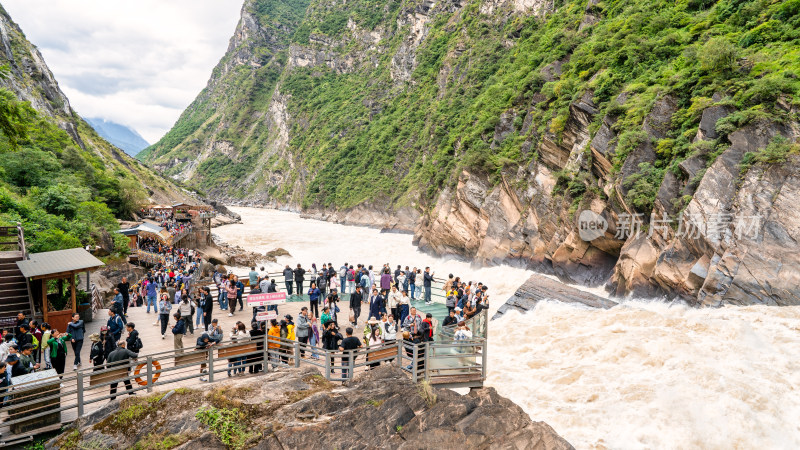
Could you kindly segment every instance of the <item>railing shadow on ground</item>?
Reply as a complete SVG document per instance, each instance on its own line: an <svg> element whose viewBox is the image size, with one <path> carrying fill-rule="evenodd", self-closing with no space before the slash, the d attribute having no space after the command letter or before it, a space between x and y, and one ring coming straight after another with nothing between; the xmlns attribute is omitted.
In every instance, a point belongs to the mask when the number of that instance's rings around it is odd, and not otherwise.
<svg viewBox="0 0 800 450"><path fill-rule="evenodd" d="M345 382L357 374L380 364L394 362L416 382L424 380L439 387L481 387L486 377L487 350L485 337L457 341L443 338L442 342L415 343L403 340L387 342L380 345L347 351L327 350L299 342L272 336L256 338L227 343L202 350L190 349L169 350L141 356L134 361L82 369L58 375L52 370L39 373L29 381L22 377L11 378L13 385L3 394L6 400L0 411L1 446L28 439L37 434L57 429L64 423L71 422L102 407L108 400L137 392L180 387L188 380L202 379L211 383L225 379L235 372L243 372L249 368L270 371L280 367L315 366L327 380ZM112 385L116 387L117 393L111 393ZM130 383L131 390L126 389L126 383Z"/></svg>

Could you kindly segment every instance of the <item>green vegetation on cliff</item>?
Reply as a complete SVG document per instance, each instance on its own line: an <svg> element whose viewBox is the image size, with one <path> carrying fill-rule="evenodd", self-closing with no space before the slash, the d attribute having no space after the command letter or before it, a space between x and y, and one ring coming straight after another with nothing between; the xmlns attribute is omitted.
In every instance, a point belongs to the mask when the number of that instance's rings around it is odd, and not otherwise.
<svg viewBox="0 0 800 450"><path fill-rule="evenodd" d="M41 57L4 10L0 6L0 25L4 30L2 44L6 45L7 52L0 52L0 226L11 226L22 223L30 252L40 252L87 245L101 245L110 251L127 252L127 239L113 232L119 229L117 218L126 219L148 196L171 191L169 185L139 163L105 141L68 106L68 101L60 91L48 68L40 63Z"/></svg>
<svg viewBox="0 0 800 450"><path fill-rule="evenodd" d="M146 196L138 182L123 170L107 168L104 162L95 155L79 148L68 134L56 126L47 118L42 117L26 103L15 100L9 91L0 89L6 103L22 112L14 122L23 132L16 137L16 145L12 146L8 133L0 133L0 226L9 226L20 222L24 225L31 252L47 251L96 243L103 231L111 232L119 228L115 216L126 217ZM116 238L120 250L126 247L125 239ZM82 131L90 132L88 127Z"/></svg>
<svg viewBox="0 0 800 450"><path fill-rule="evenodd" d="M595 110L588 131L596 133L605 117L613 118L612 180L616 180L629 206L646 213L651 209L664 174L686 158L702 151L714 156L726 148L725 136L756 119L795 120L800 90L800 0L688 0L556 1L554 10L538 14L514 12L510 3L487 10L485 1L469 0L458 5L445 2L434 6L412 0L376 4L365 0L342 3L312 0L298 26L302 2L291 2L292 14L277 16L266 6L272 2L257 0L247 3L260 19L263 34L281 38L247 42L252 54L229 52L216 68L210 84L164 139L152 147L145 158L177 175L211 142L226 142L225 150L205 148L207 158L193 171L190 182L219 195L344 209L369 201L388 205L431 204L444 186L454 183L461 168L488 174L496 182L539 159L544 140L560 145L569 129L571 106L583 100ZM724 104L737 112L716 125L718 136L707 144L692 144L704 108ZM676 108L656 139L642 127L659 99L672 98ZM575 172L563 175L567 194L578 199L587 191L603 196L593 175L578 178ZM280 132L270 114L276 91L285 97L288 145L274 138ZM622 170L628 156L647 143L655 149L655 157L634 166L635 176ZM428 17L427 31L415 49L411 18ZM274 55L267 65L252 69L252 61L260 51ZM232 58L246 56L250 62L222 71ZM317 63L286 64L293 57ZM413 60L404 78L404 58Z"/></svg>

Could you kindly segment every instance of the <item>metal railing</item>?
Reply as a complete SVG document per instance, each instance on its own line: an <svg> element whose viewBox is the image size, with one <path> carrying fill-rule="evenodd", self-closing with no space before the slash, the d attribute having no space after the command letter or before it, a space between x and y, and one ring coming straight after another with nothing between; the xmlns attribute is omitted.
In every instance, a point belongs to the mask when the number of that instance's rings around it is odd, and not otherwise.
<svg viewBox="0 0 800 450"><path fill-rule="evenodd" d="M134 361L96 366L58 375L48 376L20 383L15 383L5 391L6 400L0 411L3 431L1 445L6 445L48 430L54 425L73 421L101 407L107 400L144 390L151 392L157 388L177 387L184 381L200 378L209 382L219 381L251 367L256 371L269 371L279 367L314 366L330 381L346 381L359 372L383 363L396 362L415 382L423 380L442 387L458 387L481 386L486 377L486 339L478 339L438 343L434 342L415 343L402 340L388 342L375 346L346 351L328 350L295 341L272 336L261 336L253 338L212 345L209 349L178 349L143 355ZM112 387L120 390L112 394Z"/></svg>

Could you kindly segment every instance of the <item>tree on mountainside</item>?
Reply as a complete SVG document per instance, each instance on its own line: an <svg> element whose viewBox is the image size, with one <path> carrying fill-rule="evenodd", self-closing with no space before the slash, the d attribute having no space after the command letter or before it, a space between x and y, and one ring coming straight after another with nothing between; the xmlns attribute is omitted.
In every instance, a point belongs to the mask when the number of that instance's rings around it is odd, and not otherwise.
<svg viewBox="0 0 800 450"><path fill-rule="evenodd" d="M141 184L134 180L128 178L120 180L119 185L120 210L129 216L143 205L147 203L147 195L143 189Z"/></svg>

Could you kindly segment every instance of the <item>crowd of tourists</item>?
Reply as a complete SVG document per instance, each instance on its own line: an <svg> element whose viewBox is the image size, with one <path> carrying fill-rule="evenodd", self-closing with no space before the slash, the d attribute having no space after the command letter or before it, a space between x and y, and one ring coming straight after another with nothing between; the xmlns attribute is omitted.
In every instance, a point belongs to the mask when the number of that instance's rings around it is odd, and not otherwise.
<svg viewBox="0 0 800 450"><path fill-rule="evenodd" d="M20 312L17 317L16 325L11 329L5 329L1 331L0 354L0 389L5 390L11 383L12 377L28 374L38 370L53 369L59 374L64 374L68 353L68 346L71 346L74 354L74 368L81 366L80 352L82 347L85 331L84 322L77 313L72 316L72 320L63 331L55 329L46 322L40 323L27 317L24 312ZM1 402L5 400L0 396Z"/></svg>
<svg viewBox="0 0 800 450"><path fill-rule="evenodd" d="M310 300L296 318L289 314L266 321L255 320L260 311L273 311L278 315L278 305L253 308L226 333L214 316L215 309L233 317L237 310L244 314L243 295L247 286L235 274L215 272L212 280L220 292L215 300L209 286L194 286L200 261L180 249L162 249L176 257L170 265L157 265L134 285L124 276L114 288L114 297L105 326L89 336L91 364L96 371L114 364L126 364L136 359L145 346L134 323L127 320L128 307L145 307L157 315L152 325L159 325L162 338L172 335L174 349L180 352L193 350L183 343L186 335L197 335L193 348L201 351L226 342L241 342L267 335L267 339L257 341L259 351L256 355L229 358L228 377L265 370L267 363L276 366L285 365L293 356L293 341L301 343L300 357L315 359L336 353L344 378L353 375L347 373L348 351L390 344L400 340L419 345L433 340L437 321L431 315L418 312L410 302L419 298L431 303L434 275L429 267L421 269L398 266L393 271L387 263L376 272L372 266L343 264L338 270L328 263L306 270L300 265L284 268L284 284L288 295L304 291ZM0 346L0 388L9 385L11 377L51 368L64 374L69 346L73 353L73 370L82 367L81 352L86 331L80 316L76 313L65 330L55 330L48 324L29 319L21 312L13 330L3 330ZM453 328L456 341L473 337L466 321L488 307L487 287L481 283L466 282L451 274L441 287L449 313L441 325ZM278 291L276 283L262 267L260 272L253 266L246 279L250 294ZM266 342L271 359L264 361L262 351ZM357 329L362 311L366 313L363 329ZM347 303L341 305L340 290L343 296L348 294ZM132 394L131 381L125 381L126 389ZM343 318L342 307L347 307L350 312ZM111 385L111 394L116 396L117 386ZM342 329L339 322L347 322Z"/></svg>

